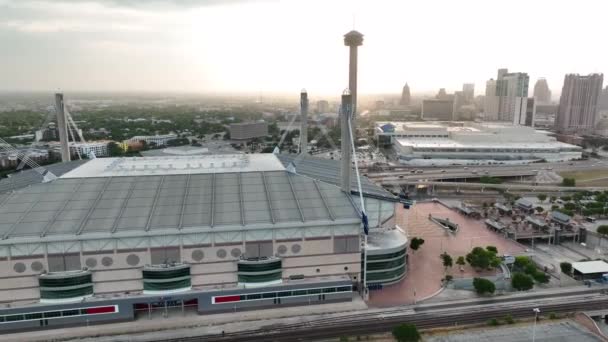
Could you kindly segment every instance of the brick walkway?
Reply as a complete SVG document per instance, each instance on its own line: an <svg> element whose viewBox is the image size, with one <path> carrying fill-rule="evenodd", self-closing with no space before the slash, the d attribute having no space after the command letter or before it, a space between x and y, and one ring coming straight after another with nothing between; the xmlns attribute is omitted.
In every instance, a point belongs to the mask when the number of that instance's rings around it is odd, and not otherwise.
<svg viewBox="0 0 608 342"><path fill-rule="evenodd" d="M417 252L409 251L409 269L407 277L400 283L387 287L380 291L371 292L369 305L381 307L406 304L410 304L417 300L430 296L441 289L441 280L444 276L444 268L439 255L444 251L451 255L455 263L458 256L465 256L473 247L480 246L484 247L489 245L496 246L500 255L505 254L517 255L524 252L524 248L517 244L487 229L482 220L469 219L437 203L422 203L414 205L410 210L403 209L400 205L396 211L396 221L398 225L408 232L409 238L420 237L426 241ZM429 214L439 218L448 218L452 222L459 224L459 231L455 234L449 233L428 219ZM447 271L455 277L468 277L482 275L495 275L494 271L478 273L467 265L460 273L458 265Z"/></svg>

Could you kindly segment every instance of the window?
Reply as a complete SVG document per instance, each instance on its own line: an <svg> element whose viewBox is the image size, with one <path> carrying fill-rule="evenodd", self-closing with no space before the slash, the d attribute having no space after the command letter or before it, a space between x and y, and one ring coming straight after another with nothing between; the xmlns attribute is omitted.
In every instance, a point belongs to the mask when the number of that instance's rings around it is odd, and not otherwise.
<svg viewBox="0 0 608 342"><path fill-rule="evenodd" d="M23 320L23 315L8 315L10 316L6 316L6 321L9 322L19 321Z"/></svg>
<svg viewBox="0 0 608 342"><path fill-rule="evenodd" d="M265 298L274 298L278 295L277 294L276 292L271 292L273 293L266 293L262 294L262 297Z"/></svg>
<svg viewBox="0 0 608 342"><path fill-rule="evenodd" d="M341 287L337 287L337 292L348 292L352 291L351 287L349 286L343 286Z"/></svg>
<svg viewBox="0 0 608 342"><path fill-rule="evenodd" d="M295 290L297 291L293 291L293 296L297 296L306 295L307 293L307 291L305 290Z"/></svg>
<svg viewBox="0 0 608 342"><path fill-rule="evenodd" d="M61 312L59 311L53 311L51 312L45 312L44 314L44 318L48 318L59 317L61 316Z"/></svg>
<svg viewBox="0 0 608 342"><path fill-rule="evenodd" d="M320 294L322 292L321 289L309 289L308 292L308 294Z"/></svg>
<svg viewBox="0 0 608 342"><path fill-rule="evenodd" d="M190 277L185 279L181 279L173 281L159 282L146 282L144 278L144 290L160 291L187 288L191 286L191 281Z"/></svg>
<svg viewBox="0 0 608 342"><path fill-rule="evenodd" d="M289 291L278 292L278 297L288 297L292 295L292 293L293 292Z"/></svg>
<svg viewBox="0 0 608 342"><path fill-rule="evenodd" d="M79 310L66 310L62 312L62 316L74 316L79 314Z"/></svg>
<svg viewBox="0 0 608 342"><path fill-rule="evenodd" d="M50 288L55 287L65 287L78 285L92 283L92 274L86 274L82 275L62 278L49 278L41 276L39 279L39 285L42 287L46 287Z"/></svg>
<svg viewBox="0 0 608 342"><path fill-rule="evenodd" d="M30 314L26 314L25 317L26 320L42 319L43 317L42 313L32 313Z"/></svg>
<svg viewBox="0 0 608 342"><path fill-rule="evenodd" d="M249 294L251 295L247 295L247 300L252 300L261 299L261 294Z"/></svg>
<svg viewBox="0 0 608 342"><path fill-rule="evenodd" d="M336 288L332 287L331 288L327 288L323 289L323 293L331 293L336 292Z"/></svg>

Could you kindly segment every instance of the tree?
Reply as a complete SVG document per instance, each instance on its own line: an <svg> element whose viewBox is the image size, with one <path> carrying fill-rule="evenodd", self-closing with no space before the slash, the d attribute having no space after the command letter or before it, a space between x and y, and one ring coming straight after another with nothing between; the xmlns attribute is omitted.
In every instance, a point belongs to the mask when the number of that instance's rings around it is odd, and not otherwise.
<svg viewBox="0 0 608 342"><path fill-rule="evenodd" d="M399 342L417 342L421 340L420 332L419 334L416 326L412 324L401 324L393 329L392 333L395 339Z"/></svg>
<svg viewBox="0 0 608 342"><path fill-rule="evenodd" d="M109 155L112 157L116 156L120 156L124 155L124 151L120 146L120 145L115 142L110 142L109 144L108 142L108 147Z"/></svg>
<svg viewBox="0 0 608 342"><path fill-rule="evenodd" d="M500 264L501 260L496 256L495 247L489 245L490 249L487 248L485 249L481 247L475 247L471 252L466 255L466 260L471 266L479 269L483 269L492 267L496 267Z"/></svg>
<svg viewBox="0 0 608 342"><path fill-rule="evenodd" d="M518 272L514 273L512 277L511 282L512 287L519 291L526 291L532 289L534 282L532 278L526 274Z"/></svg>
<svg viewBox="0 0 608 342"><path fill-rule="evenodd" d="M440 257L441 258L446 271L447 271L448 268L453 266L453 260L451 256L445 252L441 254Z"/></svg>
<svg viewBox="0 0 608 342"><path fill-rule="evenodd" d="M518 268L519 269L525 269L526 266L532 263L531 259L527 256L516 256L515 259L514 266Z"/></svg>
<svg viewBox="0 0 608 342"><path fill-rule="evenodd" d="M608 225L599 225L601 226L597 227L597 233L604 235L608 235Z"/></svg>
<svg viewBox="0 0 608 342"><path fill-rule="evenodd" d="M541 194L543 193L539 194L538 193L537 198L542 202L543 202L547 199L547 195L545 194Z"/></svg>
<svg viewBox="0 0 608 342"><path fill-rule="evenodd" d="M456 264L460 266L464 266L466 262L464 257L463 256L459 256L456 261Z"/></svg>
<svg viewBox="0 0 608 342"><path fill-rule="evenodd" d="M410 248L415 251L417 251L424 243L425 242L424 239L415 237L411 240L410 244Z"/></svg>
<svg viewBox="0 0 608 342"><path fill-rule="evenodd" d="M540 206L536 207L535 209L538 213L542 213L544 210L544 208Z"/></svg>
<svg viewBox="0 0 608 342"><path fill-rule="evenodd" d="M550 196L550 203L554 203L557 199L557 197L555 196Z"/></svg>
<svg viewBox="0 0 608 342"><path fill-rule="evenodd" d="M563 178L562 185L568 187L574 187L576 184L576 180L573 178Z"/></svg>
<svg viewBox="0 0 608 342"><path fill-rule="evenodd" d="M477 293L481 295L488 293L493 294L495 291L495 284L491 281L487 279L483 278L474 278L473 283L473 285Z"/></svg>
<svg viewBox="0 0 608 342"><path fill-rule="evenodd" d="M543 284L549 283L550 279L549 275L546 274L546 273L537 270L532 276L536 282Z"/></svg>
<svg viewBox="0 0 608 342"><path fill-rule="evenodd" d="M486 250L495 253L493 254L497 254L498 252L497 248L494 246L486 246Z"/></svg>
<svg viewBox="0 0 608 342"><path fill-rule="evenodd" d="M561 262L560 265L561 271L566 274L570 275L572 271L572 264L568 262Z"/></svg>

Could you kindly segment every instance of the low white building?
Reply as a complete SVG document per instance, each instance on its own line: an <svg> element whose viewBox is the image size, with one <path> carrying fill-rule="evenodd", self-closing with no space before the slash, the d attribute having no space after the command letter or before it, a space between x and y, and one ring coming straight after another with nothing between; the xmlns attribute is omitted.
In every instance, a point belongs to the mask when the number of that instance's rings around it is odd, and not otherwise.
<svg viewBox="0 0 608 342"><path fill-rule="evenodd" d="M177 139L177 135L173 134L167 134L165 135L143 136L135 136L129 139L128 141L133 142L145 141L147 144L154 143L158 146L163 146L167 145L167 142L174 139Z"/></svg>
<svg viewBox="0 0 608 342"><path fill-rule="evenodd" d="M544 159L548 161L556 161L569 160L581 158L582 152L581 147L560 142L542 131L538 131L531 127L490 123L450 122L377 122L375 132L376 136L381 141L392 144L399 159L402 163L431 159L436 160L443 160L450 163L465 163L469 161L531 161Z"/></svg>
<svg viewBox="0 0 608 342"><path fill-rule="evenodd" d="M91 156L92 151L96 157L109 157L109 151L108 147L109 141L93 141L95 142L70 143L70 153L73 155L87 156L87 157Z"/></svg>

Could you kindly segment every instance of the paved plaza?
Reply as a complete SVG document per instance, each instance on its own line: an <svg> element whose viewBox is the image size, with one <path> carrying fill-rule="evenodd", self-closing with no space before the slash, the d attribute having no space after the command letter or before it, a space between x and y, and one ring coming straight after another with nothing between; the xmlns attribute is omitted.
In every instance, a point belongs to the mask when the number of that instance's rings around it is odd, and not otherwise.
<svg viewBox="0 0 608 342"><path fill-rule="evenodd" d="M505 254L517 255L525 253L525 248L521 245L506 239L486 228L482 220L476 220L468 218L438 203L418 203L408 210L399 205L396 211L396 223L408 233L409 238L422 237L425 241L424 245L416 252L409 250L409 269L407 277L400 283L386 287L381 291L371 291L369 305L379 307L408 304L431 296L441 290L441 280L444 276L444 268L439 255L444 251L451 255L455 262L458 256L465 256L474 246L496 246L500 255ZM459 266L455 265L447 272L457 278L462 277L485 276L496 275L495 271L486 271L479 273L467 265L460 271ZM447 218L452 222L459 224L459 231L453 235L429 220L429 214L441 218Z"/></svg>

